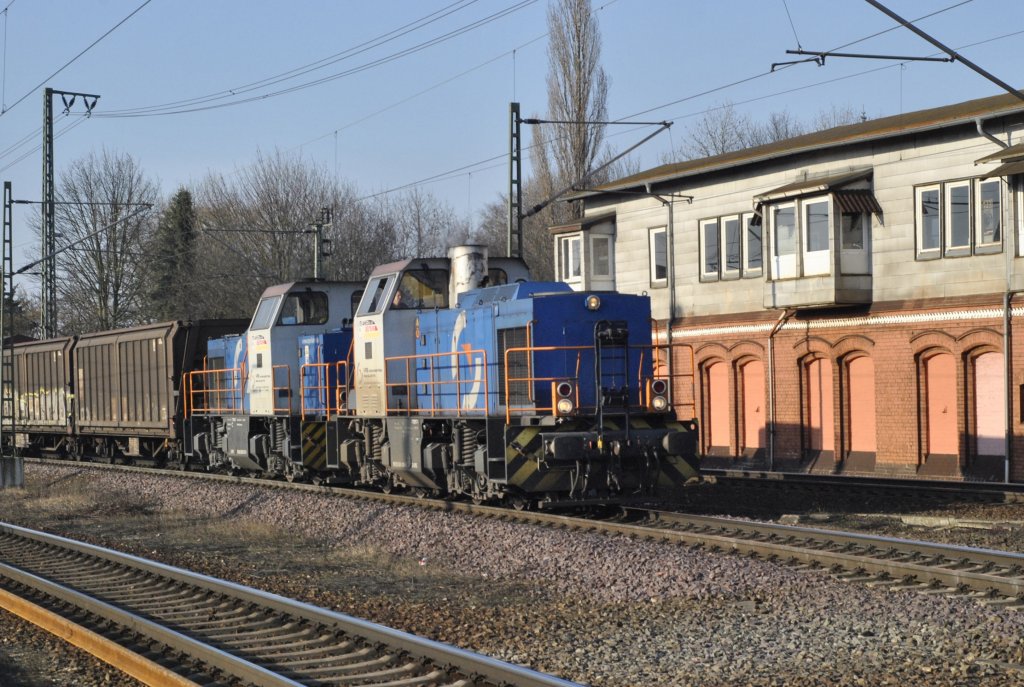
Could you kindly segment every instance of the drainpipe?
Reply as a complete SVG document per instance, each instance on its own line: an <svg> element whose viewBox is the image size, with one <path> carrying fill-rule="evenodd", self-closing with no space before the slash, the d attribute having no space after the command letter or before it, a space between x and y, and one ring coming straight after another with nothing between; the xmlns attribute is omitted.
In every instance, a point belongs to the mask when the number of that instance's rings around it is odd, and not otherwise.
<svg viewBox="0 0 1024 687"><path fill-rule="evenodd" d="M1009 147L1008 144L1003 142L993 135L984 130L984 119L978 116L975 121L977 131L979 134L1000 146L1001 148L1005 148Z"/></svg>
<svg viewBox="0 0 1024 687"><path fill-rule="evenodd" d="M1004 416L1005 426L1004 449L1004 483L1010 483L1010 460L1013 435L1012 426L1012 401L1011 378L1010 343L1011 303L1013 296L1016 292L1008 290L1004 293L1003 306L1003 362L1004 384Z"/></svg>
<svg viewBox="0 0 1024 687"><path fill-rule="evenodd" d="M674 369L673 352L673 327L676 310L676 295L674 279L675 273L674 246L674 204L677 194L669 193L668 198L653 192L651 183L645 183L645 192L668 208L668 218L666 230L667 273L668 297L668 314L666 336L667 353L669 374L671 375ZM693 202L691 196L680 196L689 202ZM690 370L695 376L696 370Z"/></svg>
<svg viewBox="0 0 1024 687"><path fill-rule="evenodd" d="M768 383L769 399L768 418L769 440L769 471L774 471L775 464L774 453L776 429L775 390L775 373L774 338L777 333L793 313L791 309L784 309L768 335Z"/></svg>

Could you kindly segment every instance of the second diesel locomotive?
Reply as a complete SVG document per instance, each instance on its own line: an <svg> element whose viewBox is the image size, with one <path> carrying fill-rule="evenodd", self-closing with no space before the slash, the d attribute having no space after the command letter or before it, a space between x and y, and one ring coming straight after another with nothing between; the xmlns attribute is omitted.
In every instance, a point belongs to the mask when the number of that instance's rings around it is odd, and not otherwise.
<svg viewBox="0 0 1024 687"><path fill-rule="evenodd" d="M416 259L377 267L366 285L303 281L266 290L245 336L211 341L207 369L191 373L184 386L191 403L185 429L187 458L194 463L241 472L266 473L330 483L408 489L417 493L546 506L564 503L606 503L651 494L657 485L678 486L698 475L695 422L678 420L672 410L668 378L654 375L665 353L652 347L649 298L612 292L580 293L559 282L532 282L522 261L504 258L488 261L485 248L465 246L452 249L448 258ZM216 368L216 359L236 362Z"/></svg>

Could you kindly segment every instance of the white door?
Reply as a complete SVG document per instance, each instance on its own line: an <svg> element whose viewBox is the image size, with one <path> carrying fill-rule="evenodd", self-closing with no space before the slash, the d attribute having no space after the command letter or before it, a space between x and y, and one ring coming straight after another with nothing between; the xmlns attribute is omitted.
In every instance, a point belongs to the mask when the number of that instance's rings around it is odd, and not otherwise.
<svg viewBox="0 0 1024 687"><path fill-rule="evenodd" d="M792 204L773 207L771 214L772 222L772 256L773 278L778 279L793 278L798 276L797 251L797 239L795 206Z"/></svg>
<svg viewBox="0 0 1024 687"><path fill-rule="evenodd" d="M802 202L803 212L802 232L803 260L803 276L826 275L831 273L830 241L830 224L829 201L824 199Z"/></svg>

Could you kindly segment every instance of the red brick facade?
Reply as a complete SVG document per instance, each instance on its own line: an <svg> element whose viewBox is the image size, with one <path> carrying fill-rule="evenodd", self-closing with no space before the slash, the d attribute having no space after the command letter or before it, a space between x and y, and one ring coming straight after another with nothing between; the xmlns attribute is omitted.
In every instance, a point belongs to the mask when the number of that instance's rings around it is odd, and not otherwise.
<svg viewBox="0 0 1024 687"><path fill-rule="evenodd" d="M886 303L859 310L795 311L778 322L771 313L755 313L748 316L680 319L673 328L675 394L681 414L693 412L701 423L701 445L707 465L862 475L1004 480L1004 440L990 428L1005 429L1002 385L1003 303L996 297L923 303ZM1010 422L1009 480L1024 482L1024 427L1020 402L1024 381L1024 325L1011 316ZM755 359L764 363L764 404L768 438L763 447L746 447L744 408L757 413L757 401L744 403L743 365ZM709 427L711 409L728 407L728 447L710 444ZM991 352L1000 357L986 359L988 376L979 381L976 371L977 358ZM985 440L978 440L979 393L983 400ZM721 368L716 368L714 390L709 369L722 362L728 372L728 384L721 384ZM831 399L831 407L809 407L823 391ZM875 431L873 437L853 436L852 424ZM721 414L715 417L717 444L722 444ZM851 398L851 388L861 395L873 388L873 399ZM851 377L851 362L866 357L856 368L859 379ZM874 418L852 417L873 406ZM992 377L993 362L998 362L999 378ZM711 398L725 391L729 399ZM955 433L941 423L955 423ZM852 450L866 445L875 451ZM862 378L873 370L874 380Z"/></svg>

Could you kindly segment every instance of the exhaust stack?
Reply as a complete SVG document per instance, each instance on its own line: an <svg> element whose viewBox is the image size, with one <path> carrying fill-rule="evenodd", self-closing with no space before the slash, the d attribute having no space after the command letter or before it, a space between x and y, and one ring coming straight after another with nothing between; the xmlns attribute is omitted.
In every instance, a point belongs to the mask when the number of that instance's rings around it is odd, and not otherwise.
<svg viewBox="0 0 1024 687"><path fill-rule="evenodd" d="M449 287L449 307L456 307L459 294L478 288L483 284L488 272L488 248L483 245L462 245L449 248L448 255L450 260L451 272Z"/></svg>

